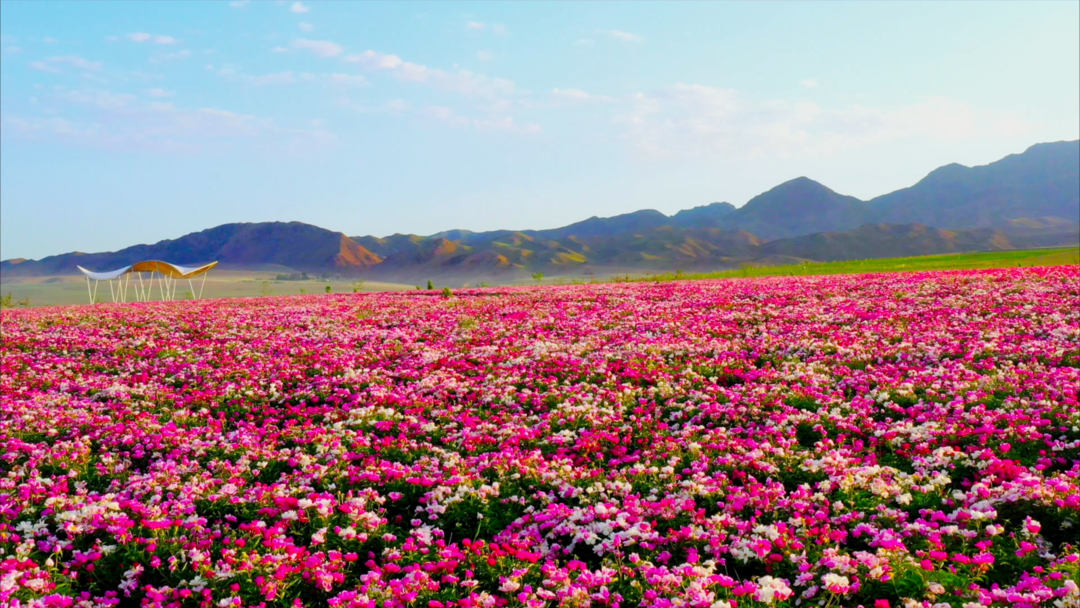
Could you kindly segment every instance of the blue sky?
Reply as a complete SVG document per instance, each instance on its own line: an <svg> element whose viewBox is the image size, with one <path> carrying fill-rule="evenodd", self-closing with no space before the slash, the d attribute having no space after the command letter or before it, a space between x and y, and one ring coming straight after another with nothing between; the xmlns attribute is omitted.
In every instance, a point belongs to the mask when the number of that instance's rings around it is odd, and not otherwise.
<svg viewBox="0 0 1080 608"><path fill-rule="evenodd" d="M225 2L2 2L0 20L0 257L40 257L74 250L101 251L169 238L232 221L299 220L354 235L554 227L595 215L608 216L650 207L667 213L720 200L737 205L783 181L805 174L842 193L868 198L907 186L944 163L985 164L1035 143L1080 137L1080 3L704 3L455 3Z"/></svg>

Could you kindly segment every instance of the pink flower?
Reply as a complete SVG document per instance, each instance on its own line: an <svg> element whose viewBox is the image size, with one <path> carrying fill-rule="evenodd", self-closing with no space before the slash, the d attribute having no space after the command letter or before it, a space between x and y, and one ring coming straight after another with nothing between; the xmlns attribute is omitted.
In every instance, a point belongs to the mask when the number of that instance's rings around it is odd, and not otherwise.
<svg viewBox="0 0 1080 608"><path fill-rule="evenodd" d="M1078 403L1064 388L1080 383L1075 353L1080 317L1073 302L1080 269L1069 267L459 290L451 300L410 292L30 309L0 312L0 458L6 458L0 504L0 540L15 548L0 559L1 592L46 605L115 607L117 602L255 606L293 597L324 597L333 608L419 605L458 606L628 604L615 593L631 580L644 608L822 603L892 608L873 593L908 563L953 577L910 599L921 606L940 602L953 585L980 605L1050 605L1071 593L1067 571L1079 558L1067 545L1042 540L1040 522L1005 515L1045 507L1070 517L1080 511L1080 488L1070 470ZM994 543L1016 543L1026 571L995 569ZM63 600L57 590L94 589Z"/></svg>

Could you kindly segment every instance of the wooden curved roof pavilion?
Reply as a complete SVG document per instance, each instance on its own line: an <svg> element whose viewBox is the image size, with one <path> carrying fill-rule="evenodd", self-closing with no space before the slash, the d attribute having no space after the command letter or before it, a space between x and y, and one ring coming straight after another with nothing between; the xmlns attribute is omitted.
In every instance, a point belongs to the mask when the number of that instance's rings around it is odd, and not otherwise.
<svg viewBox="0 0 1080 608"><path fill-rule="evenodd" d="M87 277L88 294L92 304L96 301L97 284L101 281L108 281L113 302L127 302L128 289L131 285L131 275L137 273L138 282L135 286L136 301L148 301L152 295L155 276L157 276L162 300L175 297L176 282L181 279L188 280L193 300L201 297L207 274L213 268L218 265L217 261L197 267L186 267L158 260L149 260L140 262L111 271L101 272L94 272L77 265L78 270ZM199 276L203 279L197 296L191 280ZM149 273L149 283L143 283L143 273ZM94 279L94 287L91 292L90 280ZM118 284L114 289L113 280L117 280Z"/></svg>

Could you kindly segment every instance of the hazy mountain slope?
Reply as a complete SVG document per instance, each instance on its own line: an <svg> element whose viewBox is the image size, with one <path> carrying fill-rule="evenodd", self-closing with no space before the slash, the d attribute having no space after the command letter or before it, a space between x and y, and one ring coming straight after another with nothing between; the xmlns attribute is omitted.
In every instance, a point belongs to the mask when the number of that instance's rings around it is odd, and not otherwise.
<svg viewBox="0 0 1080 608"><path fill-rule="evenodd" d="M560 228L537 230L501 230L482 232L474 232L466 230L450 230L437 233L431 236L456 240L471 245L511 238L515 235L522 235L549 240L558 240L570 237L591 238L617 235L671 224L671 219L659 211L653 210L642 210L605 218L595 216Z"/></svg>
<svg viewBox="0 0 1080 608"><path fill-rule="evenodd" d="M606 218L595 217L560 228L554 229L533 231L529 230L520 232L536 237L555 240L573 236L584 238L611 236L644 230L669 224L669 218L661 212L649 209Z"/></svg>
<svg viewBox="0 0 1080 608"><path fill-rule="evenodd" d="M937 169L911 187L878 197L869 202L873 221L891 223L915 222L946 228L978 228L993 227L1011 230L1010 220L1021 218L1055 218L1069 222L1080 222L1080 141L1035 144L1023 153L1012 155L987 165L974 167L952 164Z"/></svg>
<svg viewBox="0 0 1080 608"><path fill-rule="evenodd" d="M382 265L395 268L433 264L452 264L456 260L463 259L472 253L472 248L459 242L439 237L430 237L396 234L386 238L369 237L353 237L353 239L383 259Z"/></svg>
<svg viewBox="0 0 1080 608"><path fill-rule="evenodd" d="M752 199L742 207L727 215L721 222L721 227L746 231L764 239L773 239L825 231L839 231L853 229L866 222L869 209L866 203L854 197L839 194L817 182L804 177L800 177L782 184Z"/></svg>
<svg viewBox="0 0 1080 608"><path fill-rule="evenodd" d="M757 237L746 232L728 231L714 228L688 229L669 226L664 226L651 230L604 239L592 239L589 243L590 251L588 258L590 263L614 266L638 266L650 268L685 267L722 264L734 258L754 257L761 242Z"/></svg>
<svg viewBox="0 0 1080 608"><path fill-rule="evenodd" d="M1025 234L1070 234L1080 229L1080 141L1037 144L1025 151L984 166L970 168L954 164L937 169L914 186L867 201L840 194L806 177L791 180L755 197L738 209L727 203L715 203L678 212L670 217L650 209L608 218L595 217L557 229L516 232L551 239L561 239L571 236L588 238L640 232L665 225L686 228L718 228L748 232L767 240L824 232L843 232L870 223L920 223L945 229L999 228L1013 235L1017 229L1014 220L1028 218L1041 222L1059 223L1055 228L1020 230ZM473 232L465 230L450 230L433 235L473 245L505 238L514 231Z"/></svg>
<svg viewBox="0 0 1080 608"><path fill-rule="evenodd" d="M785 255L822 261L927 255L968 251L1007 250L1016 248L1002 231L987 229L979 229L960 231L948 231L917 224L867 224L854 230L843 232L828 232L777 240L765 243L761 248L762 255Z"/></svg>
<svg viewBox="0 0 1080 608"><path fill-rule="evenodd" d="M430 238L417 235L395 234L387 237L362 236L350 238L373 253L384 259L392 256L411 253L420 249L422 243Z"/></svg>
<svg viewBox="0 0 1080 608"><path fill-rule="evenodd" d="M676 226L687 228L707 228L719 226L724 219L737 209L734 205L724 202L719 202L680 211L670 217L670 224Z"/></svg>
<svg viewBox="0 0 1080 608"><path fill-rule="evenodd" d="M88 254L77 252L16 264L2 263L2 273L21 275L76 274L76 264L97 271L110 270L142 260L163 260L178 264L189 265L218 260L225 266L245 267L274 264L306 271L352 274L382 262L381 258L341 233L297 222L228 224L149 245L138 245L115 252Z"/></svg>

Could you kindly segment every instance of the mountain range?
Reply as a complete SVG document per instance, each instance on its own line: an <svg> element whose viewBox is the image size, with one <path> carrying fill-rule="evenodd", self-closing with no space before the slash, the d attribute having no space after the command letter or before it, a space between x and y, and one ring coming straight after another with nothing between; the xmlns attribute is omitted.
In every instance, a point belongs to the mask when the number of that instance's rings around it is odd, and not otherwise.
<svg viewBox="0 0 1080 608"><path fill-rule="evenodd" d="M670 216L655 210L643 210L607 218L594 217L557 229L478 232L451 230L432 235L351 236L298 222L238 223L224 225L174 239L108 253L69 253L36 260L13 259L0 262L0 273L9 276L40 276L74 274L76 264L100 271L147 259L162 259L185 265L217 260L226 268L286 268L299 271L413 282L436 277L448 282L475 280L479 277L512 278L539 271L551 276L610 272L724 268L746 263L780 263L806 260L825 261L1075 244L1080 240L1080 141L1037 144L1025 151L983 166L969 167L953 163L935 170L914 185L867 201L838 193L804 176L785 182L737 207L728 203L715 203L681 211Z"/></svg>

